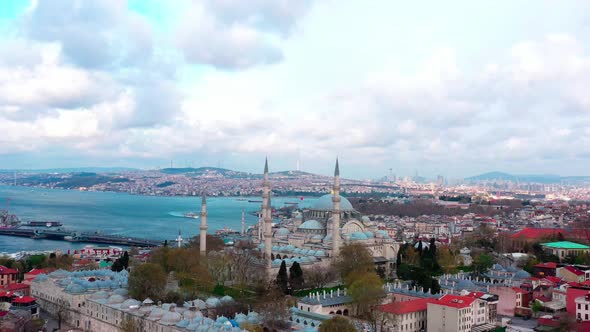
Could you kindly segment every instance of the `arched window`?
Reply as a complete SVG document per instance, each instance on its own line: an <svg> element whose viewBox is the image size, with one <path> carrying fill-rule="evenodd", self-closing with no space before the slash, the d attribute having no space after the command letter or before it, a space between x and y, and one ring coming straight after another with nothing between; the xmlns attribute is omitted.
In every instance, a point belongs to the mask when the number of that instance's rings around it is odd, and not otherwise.
<svg viewBox="0 0 590 332"><path fill-rule="evenodd" d="M349 314L349 310L348 309L344 309L343 314L344 316L348 316Z"/></svg>
<svg viewBox="0 0 590 332"><path fill-rule="evenodd" d="M336 313L338 315L342 315L342 311L341 310L337 310Z"/></svg>

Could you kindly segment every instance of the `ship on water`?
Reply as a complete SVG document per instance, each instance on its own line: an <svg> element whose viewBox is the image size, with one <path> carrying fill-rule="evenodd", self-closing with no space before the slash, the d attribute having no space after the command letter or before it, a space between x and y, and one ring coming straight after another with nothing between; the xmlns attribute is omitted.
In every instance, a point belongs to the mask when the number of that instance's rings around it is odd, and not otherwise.
<svg viewBox="0 0 590 332"><path fill-rule="evenodd" d="M199 218L199 215L197 213L193 212L186 212L188 213L184 213L183 216L184 217L186 218L197 219Z"/></svg>

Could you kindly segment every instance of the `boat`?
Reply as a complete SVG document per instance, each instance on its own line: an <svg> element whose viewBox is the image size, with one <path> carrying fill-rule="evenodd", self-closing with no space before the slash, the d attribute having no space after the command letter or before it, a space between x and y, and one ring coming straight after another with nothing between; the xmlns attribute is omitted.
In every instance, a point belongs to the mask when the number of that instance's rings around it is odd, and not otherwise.
<svg viewBox="0 0 590 332"><path fill-rule="evenodd" d="M262 200L248 200L248 202L253 203L262 203Z"/></svg>
<svg viewBox="0 0 590 332"><path fill-rule="evenodd" d="M188 212L183 214L183 217L188 218L194 219L198 219L199 215L193 212Z"/></svg>
<svg viewBox="0 0 590 332"><path fill-rule="evenodd" d="M246 199L244 198L238 198L235 200L240 201L246 201Z"/></svg>

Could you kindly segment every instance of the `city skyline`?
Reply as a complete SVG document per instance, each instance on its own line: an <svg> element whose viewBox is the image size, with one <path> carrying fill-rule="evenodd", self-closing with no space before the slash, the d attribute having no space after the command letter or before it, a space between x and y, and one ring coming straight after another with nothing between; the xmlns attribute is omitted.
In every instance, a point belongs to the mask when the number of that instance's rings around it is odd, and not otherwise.
<svg viewBox="0 0 590 332"><path fill-rule="evenodd" d="M590 102L584 94L590 71L588 2L574 0L566 5L543 1L415 4L377 0L370 8L357 1L255 1L245 4L235 1L180 1L170 4L154 1L72 1L13 1L0 6L0 40L5 46L0 52L0 155L3 168L53 168L77 166L117 166L143 168L168 167L171 159L179 166L217 166L258 173L263 157L268 154L274 170L300 169L319 174L330 174L335 155L343 160L343 175L352 178L374 178L389 174L433 176L460 178L497 170L517 174L586 175L589 155L585 150L590 137Z"/></svg>

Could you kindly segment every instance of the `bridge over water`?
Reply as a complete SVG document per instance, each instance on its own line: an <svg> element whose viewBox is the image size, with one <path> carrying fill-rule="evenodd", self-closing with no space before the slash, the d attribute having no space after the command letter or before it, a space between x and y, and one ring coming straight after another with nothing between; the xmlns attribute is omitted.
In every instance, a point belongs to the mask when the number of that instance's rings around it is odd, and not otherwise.
<svg viewBox="0 0 590 332"><path fill-rule="evenodd" d="M63 229L28 229L16 227L9 227L7 228L0 228L0 235L10 236L25 237L36 239L48 239L61 241L78 242L83 242L99 244L145 247L155 247L163 245L163 241L113 235L103 234L95 232L85 232L71 231Z"/></svg>

